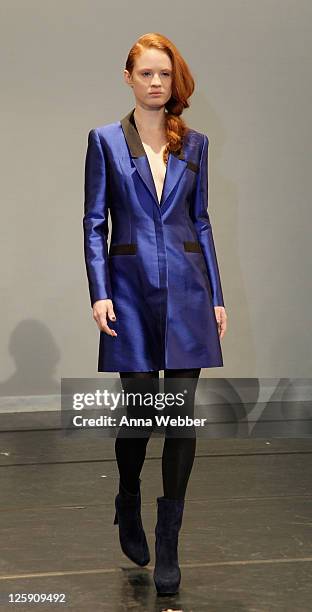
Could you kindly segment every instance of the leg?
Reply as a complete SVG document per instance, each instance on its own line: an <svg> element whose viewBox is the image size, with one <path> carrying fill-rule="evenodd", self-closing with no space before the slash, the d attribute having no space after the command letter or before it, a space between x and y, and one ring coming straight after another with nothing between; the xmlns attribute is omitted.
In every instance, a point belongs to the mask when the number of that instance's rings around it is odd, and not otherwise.
<svg viewBox="0 0 312 612"><path fill-rule="evenodd" d="M156 561L153 576L157 591L159 595L174 594L178 591L181 578L181 573L178 562L178 535L181 527L184 508L184 497L195 454L196 440L195 427L191 428L185 426L185 431L181 428L170 427L166 433L162 458L162 468L164 492L164 496L157 498L157 523L155 529L155 553ZM170 407L165 411L172 417L185 416L194 417L194 398L200 369L185 370L165 370L165 392L182 393L185 401L182 407L177 406ZM187 393L182 392L186 389Z"/></svg>
<svg viewBox="0 0 312 612"><path fill-rule="evenodd" d="M168 436L166 435L163 449L162 462L162 469L164 496L171 499L179 499L184 498L189 478L193 465L196 447L196 433L195 426L182 428L184 427L168 427ZM188 416L194 419L194 405L196 388L201 368L191 369L165 370L164 374L165 378L165 388L166 392L178 393L183 393L185 402L183 406L173 406L168 409L171 417ZM182 392L187 388L187 393Z"/></svg>
<svg viewBox="0 0 312 612"><path fill-rule="evenodd" d="M115 501L116 515L113 523L119 525L119 537L121 548L125 555L134 562L141 566L146 565L151 560L146 536L142 525L141 508L140 473L144 462L147 443L154 427L147 428L143 438L141 428L129 428L125 425L120 427L115 443L115 448L120 477L119 486L119 492L116 496ZM152 372L120 372L123 390L127 393L153 393L158 390L159 371ZM127 416L134 418L150 416L154 411L153 406L140 406L136 398L140 399L140 396L129 396L126 403L127 407ZM130 432L131 437L127 437Z"/></svg>
<svg viewBox="0 0 312 612"><path fill-rule="evenodd" d="M153 429L146 429L142 438L142 428L131 427L131 430L125 426L121 426L115 441L115 451L121 482L126 490L134 494L138 492L139 486L139 478L144 462L146 454L146 448ZM158 393L159 375L158 371L146 372L120 372L123 390L128 393ZM127 416L132 418L142 416L140 413L140 407L134 405L134 402L129 401L127 408ZM144 411L144 416L153 415L154 411L153 407L146 407ZM130 433L131 437L124 436Z"/></svg>

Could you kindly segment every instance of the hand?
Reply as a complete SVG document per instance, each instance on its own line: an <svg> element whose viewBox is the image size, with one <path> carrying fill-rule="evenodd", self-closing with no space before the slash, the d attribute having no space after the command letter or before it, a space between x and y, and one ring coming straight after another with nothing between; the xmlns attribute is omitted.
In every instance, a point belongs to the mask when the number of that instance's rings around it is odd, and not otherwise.
<svg viewBox="0 0 312 612"><path fill-rule="evenodd" d="M218 331L220 339L224 337L227 327L227 315L224 307L222 306L214 306L216 319L217 321L218 327Z"/></svg>
<svg viewBox="0 0 312 612"><path fill-rule="evenodd" d="M93 305L93 316L100 330L111 336L117 336L117 333L107 325L107 314L111 321L115 321L116 317L114 312L112 300L108 299L101 300L97 300Z"/></svg>

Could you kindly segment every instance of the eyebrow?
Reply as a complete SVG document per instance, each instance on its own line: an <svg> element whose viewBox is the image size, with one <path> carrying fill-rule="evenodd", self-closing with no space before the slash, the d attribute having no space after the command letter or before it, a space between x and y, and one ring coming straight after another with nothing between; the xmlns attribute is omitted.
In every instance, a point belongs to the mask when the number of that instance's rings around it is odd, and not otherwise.
<svg viewBox="0 0 312 612"><path fill-rule="evenodd" d="M152 68L144 67L142 68L138 69L140 70L152 70ZM164 71L172 72L171 69L167 68L163 68L160 70L166 70Z"/></svg>

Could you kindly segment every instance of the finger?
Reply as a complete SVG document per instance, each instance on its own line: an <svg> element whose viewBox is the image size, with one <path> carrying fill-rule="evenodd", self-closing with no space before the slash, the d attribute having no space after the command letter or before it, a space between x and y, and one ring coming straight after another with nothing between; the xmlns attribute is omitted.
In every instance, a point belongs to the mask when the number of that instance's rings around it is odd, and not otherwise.
<svg viewBox="0 0 312 612"><path fill-rule="evenodd" d="M107 334L113 336L117 336L117 335L116 331L110 328L109 328L107 324L102 324L100 329Z"/></svg>
<svg viewBox="0 0 312 612"><path fill-rule="evenodd" d="M111 320L115 321L116 319L116 318L113 308L111 308L110 310L109 308L108 315L110 319Z"/></svg>
<svg viewBox="0 0 312 612"><path fill-rule="evenodd" d="M224 337L226 329L226 325L224 321L223 324L221 326L221 333L220 338L222 339Z"/></svg>
<svg viewBox="0 0 312 612"><path fill-rule="evenodd" d="M115 330L110 329L107 324L106 314L101 314L100 317L100 328L101 330L109 335L113 336L117 336L117 334L115 331Z"/></svg>
<svg viewBox="0 0 312 612"><path fill-rule="evenodd" d="M116 321L116 316L112 307L110 307L107 312L107 313L109 317L113 322ZM109 327L112 336L117 336L117 335L116 331L110 328ZM107 324L107 321L106 322Z"/></svg>
<svg viewBox="0 0 312 612"><path fill-rule="evenodd" d="M217 320L217 326L219 337L221 336L222 328L222 321L218 319Z"/></svg>

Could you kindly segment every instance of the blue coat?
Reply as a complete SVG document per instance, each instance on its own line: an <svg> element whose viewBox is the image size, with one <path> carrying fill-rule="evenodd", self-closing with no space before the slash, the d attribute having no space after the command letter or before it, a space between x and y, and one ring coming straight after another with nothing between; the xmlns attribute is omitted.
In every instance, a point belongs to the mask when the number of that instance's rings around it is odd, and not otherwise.
<svg viewBox="0 0 312 612"><path fill-rule="evenodd" d="M117 331L116 338L100 331L98 362L98 372L143 371L224 366L214 309L215 305L224 305L213 235L208 213L208 137L190 128L185 137L181 154L169 153L162 195L159 203L148 159L134 121L134 107L122 120L95 128L89 132L85 166L85 192L83 226L84 232L84 249L91 304L100 299L111 298L117 321L111 322L107 316L108 325ZM109 250L107 241L109 233L108 209L111 217L111 237Z"/></svg>

